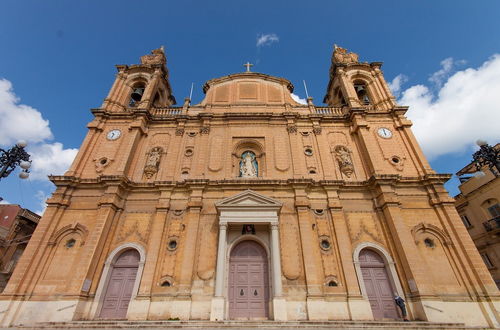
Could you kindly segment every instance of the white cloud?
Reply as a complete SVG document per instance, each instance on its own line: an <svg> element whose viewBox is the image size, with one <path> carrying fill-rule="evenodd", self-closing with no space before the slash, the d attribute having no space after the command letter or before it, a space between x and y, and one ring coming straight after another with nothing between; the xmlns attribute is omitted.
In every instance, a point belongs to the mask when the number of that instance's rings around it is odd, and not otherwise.
<svg viewBox="0 0 500 330"><path fill-rule="evenodd" d="M436 87L441 88L443 84L443 83L450 75L453 71L456 66L462 65L466 63L466 61L464 60L454 60L454 59L450 57L445 59L440 62L441 66L441 69L437 71L430 76L429 81L436 85Z"/></svg>
<svg viewBox="0 0 500 330"><path fill-rule="evenodd" d="M301 98L297 95L293 93L291 93L291 95L292 99L298 103L302 104L307 105L307 100L303 98Z"/></svg>
<svg viewBox="0 0 500 330"><path fill-rule="evenodd" d="M35 211L35 213L41 216L42 216L46 209L47 205L46 200L50 197L44 191L40 190L38 190L35 195L35 198L38 199L41 209Z"/></svg>
<svg viewBox="0 0 500 330"><path fill-rule="evenodd" d="M269 34L262 34L257 36L257 40L256 45L258 47L264 46L268 46L274 43L275 43L279 42L279 38L275 33L271 33Z"/></svg>
<svg viewBox="0 0 500 330"><path fill-rule="evenodd" d="M5 145L14 143L20 140L26 140L30 142L40 142L46 139L52 138L52 134L50 130L48 120L43 119L40 112L33 108L23 104L19 104L19 98L14 94L11 82L5 79L0 79L0 143Z"/></svg>
<svg viewBox="0 0 500 330"><path fill-rule="evenodd" d="M442 62L442 69L432 75L430 81L440 87L434 93L429 87L422 85L416 85L405 90L399 100L399 104L410 106L407 116L414 122L413 130L426 155L431 158L450 153L463 151L470 148L477 139L483 139L496 144L500 139L500 130L498 126L500 115L497 96L500 89L500 54L496 54L477 68L469 68L454 73L448 77L454 63L453 59L447 59Z"/></svg>
<svg viewBox="0 0 500 330"><path fill-rule="evenodd" d="M35 180L43 180L47 179L47 176L51 174L58 175L62 175L69 168L79 149L64 149L62 144L58 142L54 143L48 143L36 145L30 148L29 152L32 156L32 167L30 177Z"/></svg>
<svg viewBox="0 0 500 330"><path fill-rule="evenodd" d="M402 74L400 74L397 76L388 84L391 91L395 96L399 96L400 92L401 92L401 88L404 83L408 81L408 77Z"/></svg>
<svg viewBox="0 0 500 330"><path fill-rule="evenodd" d="M0 199L0 204L12 204L10 202L4 199L2 199L1 201Z"/></svg>
<svg viewBox="0 0 500 330"><path fill-rule="evenodd" d="M44 119L39 111L27 105L19 104L19 98L14 94L11 82L5 79L0 79L0 144L9 148L16 142L22 139L29 142L28 151L31 156L32 164L30 178L36 180L47 180L47 174L63 174L69 166L76 155L78 149L64 149L62 144L58 142L51 143L47 142L54 137L49 127L49 121Z"/></svg>

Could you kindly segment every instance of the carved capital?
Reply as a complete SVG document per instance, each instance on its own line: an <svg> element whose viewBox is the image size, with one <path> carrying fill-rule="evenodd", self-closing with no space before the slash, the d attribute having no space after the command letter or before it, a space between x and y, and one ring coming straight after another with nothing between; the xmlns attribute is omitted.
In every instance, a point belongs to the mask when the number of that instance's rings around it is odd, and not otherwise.
<svg viewBox="0 0 500 330"><path fill-rule="evenodd" d="M209 134L210 130L210 126L202 126L200 130L200 133L203 134Z"/></svg>

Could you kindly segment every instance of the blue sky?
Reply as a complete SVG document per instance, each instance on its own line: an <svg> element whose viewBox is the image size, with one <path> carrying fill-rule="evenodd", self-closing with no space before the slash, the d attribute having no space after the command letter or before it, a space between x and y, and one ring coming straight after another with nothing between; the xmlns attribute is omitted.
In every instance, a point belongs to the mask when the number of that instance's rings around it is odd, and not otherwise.
<svg viewBox="0 0 500 330"><path fill-rule="evenodd" d="M383 71L402 104L411 106L408 116L415 122L414 130L434 168L441 173L454 173L470 161L474 141L481 137L492 143L500 141L499 111L495 97L500 89L500 49L499 1L245 1L119 1L2 1L0 14L0 147L5 148L21 137L30 140L30 151L38 156L31 180L19 181L16 172L0 182L0 196L12 203L18 203L35 211L42 210L41 200L52 191L52 185L43 177L48 173L63 172L88 131L85 126L92 118L89 109L100 106L114 79L115 64L138 64L139 57L165 44L171 85L179 104L189 93L190 85L194 83L193 104L201 101L203 94L201 88L206 80L244 70L243 63L249 61L255 64L252 70L292 80L297 96L306 97L301 80L306 80L309 92L317 105L321 105L327 84L332 48L335 43L359 54L362 61L384 61ZM275 35L274 41L257 47L257 39L264 35ZM458 192L455 180L446 185L453 195Z"/></svg>

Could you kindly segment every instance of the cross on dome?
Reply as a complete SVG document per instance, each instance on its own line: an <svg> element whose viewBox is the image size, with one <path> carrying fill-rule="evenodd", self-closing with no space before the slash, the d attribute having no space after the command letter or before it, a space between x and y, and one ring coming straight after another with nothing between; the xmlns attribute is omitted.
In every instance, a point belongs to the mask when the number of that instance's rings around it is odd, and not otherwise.
<svg viewBox="0 0 500 330"><path fill-rule="evenodd" d="M247 69L246 72L251 72L250 69L251 65L252 66L254 65L252 64L247 61L247 63L242 65L245 66L246 66Z"/></svg>

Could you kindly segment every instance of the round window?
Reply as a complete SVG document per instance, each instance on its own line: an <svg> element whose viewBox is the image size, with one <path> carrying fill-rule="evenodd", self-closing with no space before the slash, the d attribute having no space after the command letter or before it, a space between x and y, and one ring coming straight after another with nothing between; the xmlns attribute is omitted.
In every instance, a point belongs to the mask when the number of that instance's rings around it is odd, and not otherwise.
<svg viewBox="0 0 500 330"><path fill-rule="evenodd" d="M306 148L304 151L304 153L308 156L312 156L313 154L313 150L310 148Z"/></svg>
<svg viewBox="0 0 500 330"><path fill-rule="evenodd" d="M338 285L335 281L331 280L333 281L329 281L328 284L329 287L337 287Z"/></svg>
<svg viewBox="0 0 500 330"><path fill-rule="evenodd" d="M170 281L167 280L161 283L162 288L163 287L170 287L171 285Z"/></svg>
<svg viewBox="0 0 500 330"><path fill-rule="evenodd" d="M322 215L324 214L324 210L322 209L315 209L314 212L316 215Z"/></svg>
<svg viewBox="0 0 500 330"><path fill-rule="evenodd" d="M424 244L428 247L432 248L435 247L435 244L433 240L429 238L427 238L424 240Z"/></svg>
<svg viewBox="0 0 500 330"><path fill-rule="evenodd" d="M65 246L68 248L72 248L76 243L76 240L74 239L70 239L66 242Z"/></svg>
<svg viewBox="0 0 500 330"><path fill-rule="evenodd" d="M330 247L331 246L329 241L327 240L329 239L325 239L321 240L321 244L320 242L322 248L326 250L328 250Z"/></svg>
<svg viewBox="0 0 500 330"><path fill-rule="evenodd" d="M168 249L171 250L175 250L177 248L177 244L178 245L176 240L174 239L173 239L169 241L168 245Z"/></svg>
<svg viewBox="0 0 500 330"><path fill-rule="evenodd" d="M193 155L193 149L189 148L185 150L185 156L189 157Z"/></svg>

